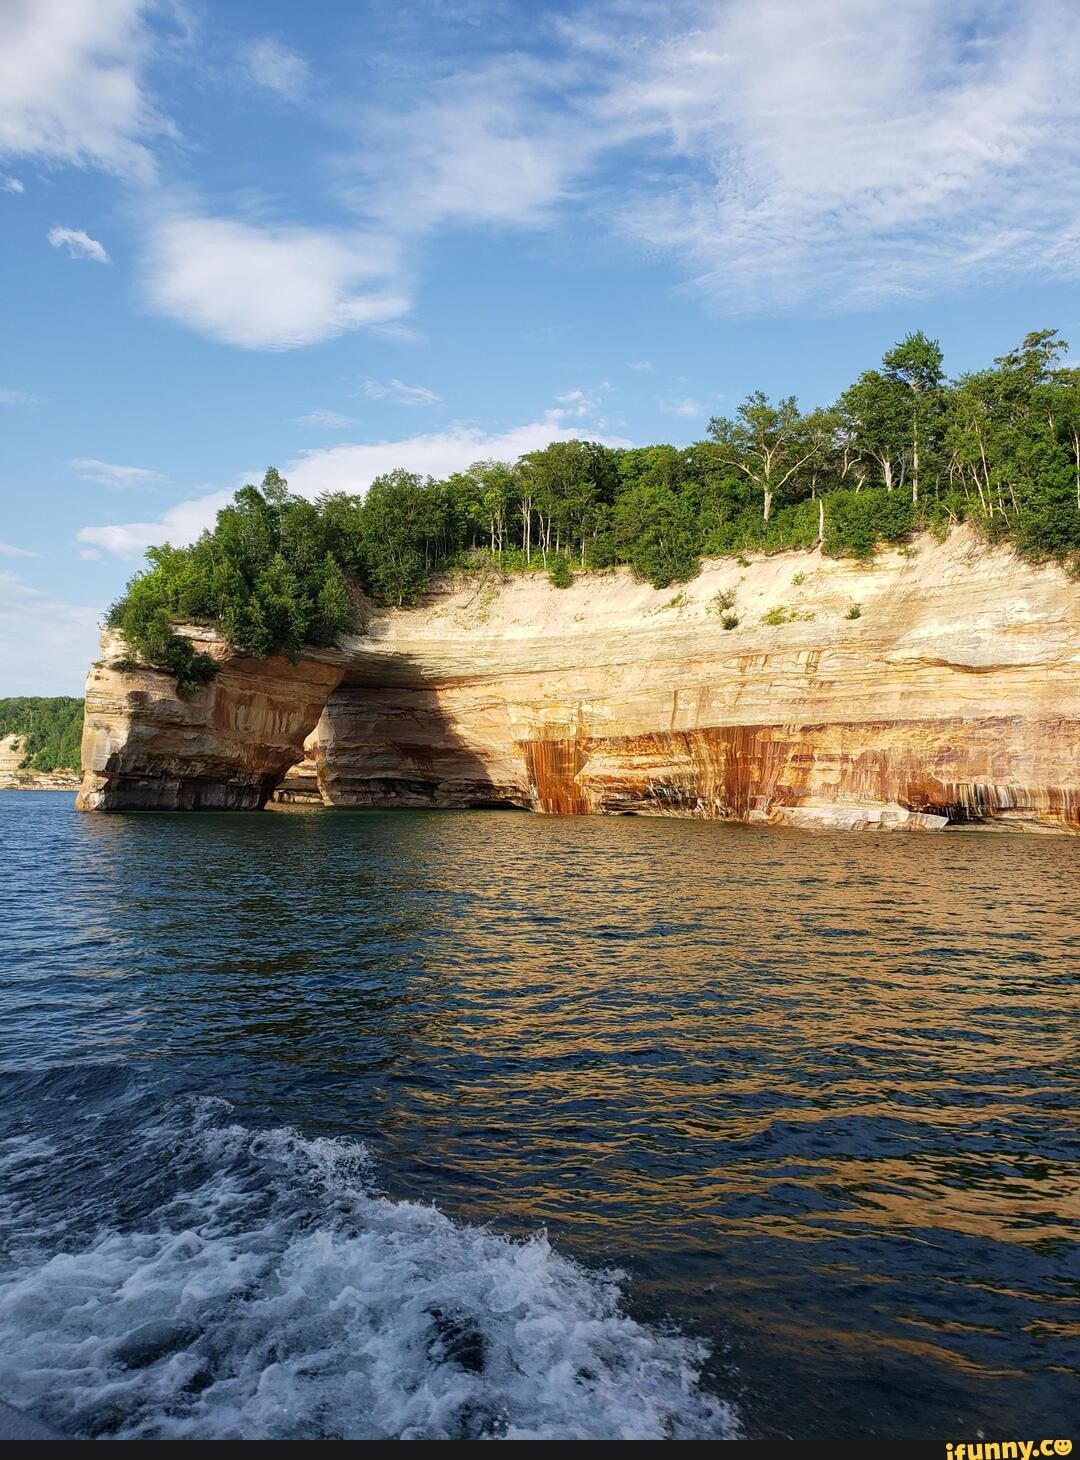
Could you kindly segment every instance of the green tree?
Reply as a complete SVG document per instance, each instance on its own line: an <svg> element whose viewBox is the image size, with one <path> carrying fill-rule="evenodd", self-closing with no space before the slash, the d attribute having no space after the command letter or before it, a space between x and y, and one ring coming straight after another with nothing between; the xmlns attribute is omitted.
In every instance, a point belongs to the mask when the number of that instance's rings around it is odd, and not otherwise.
<svg viewBox="0 0 1080 1460"><path fill-rule="evenodd" d="M910 422L912 500L917 504L919 500L920 475L935 441L941 413L941 389L944 379L942 351L937 341L931 340L921 331L914 331L883 357L884 375L890 380L903 387L907 391Z"/></svg>
<svg viewBox="0 0 1080 1460"><path fill-rule="evenodd" d="M877 370L867 370L840 396L838 407L849 458L844 466L856 476L856 490L868 473L877 474L888 493L902 486L906 474L909 413L906 389L899 381Z"/></svg>
<svg viewBox="0 0 1080 1460"><path fill-rule="evenodd" d="M808 463L820 449L819 441L807 433L794 397L786 397L774 406L763 392L757 391L748 397L739 408L736 418L715 417L709 421L709 435L717 443L722 461L743 473L762 493L763 521L768 524L776 497Z"/></svg>

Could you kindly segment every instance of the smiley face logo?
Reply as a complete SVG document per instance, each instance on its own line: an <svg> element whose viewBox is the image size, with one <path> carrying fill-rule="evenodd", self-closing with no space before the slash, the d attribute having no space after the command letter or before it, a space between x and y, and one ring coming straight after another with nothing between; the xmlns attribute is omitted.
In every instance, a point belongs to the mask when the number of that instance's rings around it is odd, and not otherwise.
<svg viewBox="0 0 1080 1460"><path fill-rule="evenodd" d="M1068 1439L1059 1439L1054 1441L1054 1450L1057 1456L1066 1456L1071 1453L1073 1446L1072 1440Z"/></svg>

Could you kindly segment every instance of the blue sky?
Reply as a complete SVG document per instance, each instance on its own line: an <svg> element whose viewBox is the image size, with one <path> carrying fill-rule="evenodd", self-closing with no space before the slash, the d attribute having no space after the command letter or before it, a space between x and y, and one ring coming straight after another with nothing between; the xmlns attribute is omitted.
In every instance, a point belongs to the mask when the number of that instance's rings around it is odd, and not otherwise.
<svg viewBox="0 0 1080 1460"><path fill-rule="evenodd" d="M190 541L236 487L276 463L302 493L363 486L394 464L439 474L489 456L513 457L562 433L622 442L693 441L753 387L823 403L911 328L938 335L954 374L1005 351L1030 327L1080 331L1080 15L1071 0L979 0L687 0L555 5L508 3L191 3L187 0L6 0L0 8L0 481L0 693L79 693L102 613L155 540Z"/></svg>

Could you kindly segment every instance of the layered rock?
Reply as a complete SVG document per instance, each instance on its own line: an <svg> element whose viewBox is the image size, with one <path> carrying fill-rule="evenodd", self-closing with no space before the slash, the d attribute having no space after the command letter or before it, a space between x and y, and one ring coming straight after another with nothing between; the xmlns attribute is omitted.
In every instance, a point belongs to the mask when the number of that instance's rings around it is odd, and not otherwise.
<svg viewBox="0 0 1080 1460"><path fill-rule="evenodd" d="M84 776L77 803L82 810L245 810L261 808L292 765L303 758L303 743L344 671L342 655L319 650L293 663L283 656L260 661L232 656L218 637L189 629L197 648L220 660L222 668L210 683L191 695L179 695L173 677L159 670L125 667L125 645L112 630L102 634L102 659L92 667L87 678L82 753Z"/></svg>
<svg viewBox="0 0 1080 1460"><path fill-rule="evenodd" d="M305 744L304 758L288 770L273 792L272 799L275 804L288 805L323 805L318 776L318 767L312 757L314 736L309 736Z"/></svg>
<svg viewBox="0 0 1080 1460"><path fill-rule="evenodd" d="M166 677L148 672L158 698L127 709L140 677L118 675L87 693L88 771L106 780L84 789L82 805L260 805L277 767L302 760L304 734L318 721L308 745L323 802L341 806L520 806L552 813L628 812L863 827L936 827L987 822L1080 830L1080 584L1055 567L1035 568L961 530L941 544L929 538L863 565L802 552L711 562L693 583L662 591L634 582L626 569L581 576L561 591L539 575L443 582L415 608L374 614L367 632L333 655L263 664L227 659L217 681L190 701L177 700ZM159 699L174 721L152 733ZM269 732L277 705L291 726ZM104 704L113 706L107 735L98 728ZM248 696L262 709L238 715Z"/></svg>
<svg viewBox="0 0 1080 1460"><path fill-rule="evenodd" d="M75 790L79 784L79 776L72 770L40 771L24 767L23 762L26 756L25 736L18 734L9 734L0 738L0 790L16 789L21 790Z"/></svg>

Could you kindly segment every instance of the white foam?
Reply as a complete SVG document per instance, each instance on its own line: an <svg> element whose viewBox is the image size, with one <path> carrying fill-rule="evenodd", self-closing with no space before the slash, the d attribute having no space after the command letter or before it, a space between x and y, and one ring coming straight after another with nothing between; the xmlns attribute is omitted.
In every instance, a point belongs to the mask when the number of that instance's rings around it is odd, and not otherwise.
<svg viewBox="0 0 1080 1460"><path fill-rule="evenodd" d="M482 1228L453 1222L435 1208L387 1199L375 1189L367 1151L358 1142L304 1139L288 1129L259 1134L221 1123L220 1102L202 1102L186 1138L206 1161L199 1177L134 1231L106 1230L77 1248L29 1260L0 1286L0 1393L69 1433L137 1438L730 1438L738 1428L731 1408L699 1388L702 1346L678 1334L660 1333L625 1316L617 1274L591 1271L555 1252L544 1235L516 1242Z"/></svg>

